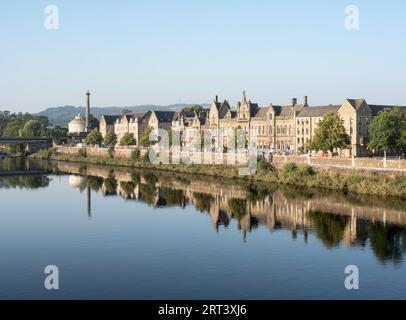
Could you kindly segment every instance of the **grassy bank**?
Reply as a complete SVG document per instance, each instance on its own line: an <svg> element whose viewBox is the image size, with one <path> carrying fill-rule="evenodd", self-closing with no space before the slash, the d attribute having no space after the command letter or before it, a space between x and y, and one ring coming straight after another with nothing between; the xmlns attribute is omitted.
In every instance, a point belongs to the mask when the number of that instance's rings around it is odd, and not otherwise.
<svg viewBox="0 0 406 320"><path fill-rule="evenodd" d="M289 163L280 169L277 169L262 161L258 162L258 170L256 174L245 176L240 176L236 167L220 165L202 165L166 164L154 165L142 159L137 160L118 158L97 157L71 154L57 154L47 151L43 151L30 156L34 159L88 163L100 165L123 166L137 168L171 171L179 173L183 173L203 175L231 179L241 179L289 185L300 187L320 188L334 190L341 190L347 193L353 193L377 195L382 196L393 196L406 199L406 175L398 173L358 172L339 170L315 170L314 168L304 165L296 166L295 164Z"/></svg>

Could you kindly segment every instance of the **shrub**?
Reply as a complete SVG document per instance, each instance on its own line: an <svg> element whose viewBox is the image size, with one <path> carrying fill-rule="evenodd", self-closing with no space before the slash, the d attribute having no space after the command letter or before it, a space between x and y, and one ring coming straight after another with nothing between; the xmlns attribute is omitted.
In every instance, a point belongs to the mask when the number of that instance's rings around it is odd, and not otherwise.
<svg viewBox="0 0 406 320"><path fill-rule="evenodd" d="M272 166L270 162L266 160L261 158L262 159L258 159L257 166L258 172L263 173L267 173L273 170Z"/></svg>
<svg viewBox="0 0 406 320"><path fill-rule="evenodd" d="M87 153L85 149L84 148L80 148L78 151L79 156L87 158L85 157L87 157Z"/></svg>
<svg viewBox="0 0 406 320"><path fill-rule="evenodd" d="M147 150L147 151L142 157L142 161L148 163L150 162L149 155L149 150Z"/></svg>
<svg viewBox="0 0 406 320"><path fill-rule="evenodd" d="M114 157L115 151L114 146L111 146L108 150L107 155L109 159L114 159Z"/></svg>
<svg viewBox="0 0 406 320"><path fill-rule="evenodd" d="M135 161L139 161L141 156L141 153L139 148L135 148L132 152L131 155L131 159Z"/></svg>
<svg viewBox="0 0 406 320"><path fill-rule="evenodd" d="M302 165L297 168L297 173L302 176L311 176L315 174L315 173L314 169L310 166L306 165Z"/></svg>
<svg viewBox="0 0 406 320"><path fill-rule="evenodd" d="M288 173L292 173L296 171L297 169L297 165L294 163L288 163L284 165L282 169L284 171L282 172Z"/></svg>

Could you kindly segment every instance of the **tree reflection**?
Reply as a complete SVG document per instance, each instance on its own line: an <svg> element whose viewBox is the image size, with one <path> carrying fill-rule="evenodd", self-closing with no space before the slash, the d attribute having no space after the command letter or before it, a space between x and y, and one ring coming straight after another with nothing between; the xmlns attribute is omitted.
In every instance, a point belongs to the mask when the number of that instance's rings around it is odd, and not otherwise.
<svg viewBox="0 0 406 320"><path fill-rule="evenodd" d="M385 264L390 261L398 265L403 260L403 256L406 251L406 228L398 226L392 225L385 225L381 223L371 223L369 226L369 236L371 244L371 247L374 253L378 260Z"/></svg>
<svg viewBox="0 0 406 320"><path fill-rule="evenodd" d="M92 176L87 176L87 186L92 190L97 192L98 191L102 188L103 182L103 178Z"/></svg>
<svg viewBox="0 0 406 320"><path fill-rule="evenodd" d="M107 178L105 179L104 180L105 194L108 195L115 195L117 192L117 181L114 175L114 172L112 171L111 170Z"/></svg>
<svg viewBox="0 0 406 320"><path fill-rule="evenodd" d="M203 193L193 193L193 197L195 202L195 207L198 211L203 212L208 212L210 211L211 203L213 202L214 198L212 195Z"/></svg>
<svg viewBox="0 0 406 320"><path fill-rule="evenodd" d="M349 220L349 216L337 215L323 212L309 211L307 214L307 216L311 222L318 237L329 248L337 246L341 241L343 239L344 229L347 224Z"/></svg>
<svg viewBox="0 0 406 320"><path fill-rule="evenodd" d="M12 188L17 189L15 188L26 189L33 189L44 188L49 186L50 180L48 176L44 175L26 175L22 176L12 176L0 177L0 188Z"/></svg>

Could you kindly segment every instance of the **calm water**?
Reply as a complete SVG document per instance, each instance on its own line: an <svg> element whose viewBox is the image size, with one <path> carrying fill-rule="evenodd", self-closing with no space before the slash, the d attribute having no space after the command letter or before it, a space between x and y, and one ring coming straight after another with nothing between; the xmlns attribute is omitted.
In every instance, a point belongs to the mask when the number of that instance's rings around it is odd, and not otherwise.
<svg viewBox="0 0 406 320"><path fill-rule="evenodd" d="M135 299L294 299L298 298L337 299L381 298L386 299L406 299L406 203L398 200L307 190L233 182L157 172L141 172L130 169L101 167L75 164L14 161L8 159L0 163L0 298L77 299L108 298ZM60 291L47 291L44 287L44 268L48 265L58 265L60 274ZM360 290L346 290L344 285L346 265L355 265L360 269Z"/></svg>

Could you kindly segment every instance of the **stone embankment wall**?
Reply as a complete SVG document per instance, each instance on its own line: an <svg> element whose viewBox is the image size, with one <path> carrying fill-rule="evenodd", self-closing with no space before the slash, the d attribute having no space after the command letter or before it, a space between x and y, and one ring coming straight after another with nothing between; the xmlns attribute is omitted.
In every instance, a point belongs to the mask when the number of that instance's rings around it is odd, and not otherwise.
<svg viewBox="0 0 406 320"><path fill-rule="evenodd" d="M352 158L339 158L307 156L307 155L300 156L290 155L272 155L272 164L276 167L281 167L287 163L295 163L299 165L309 165L313 167L330 169L334 168L343 169L353 169L377 171L391 171L406 172L406 159L397 159L391 158L386 160L381 158L368 158L362 157ZM238 154L191 152L182 152L173 163L195 163L214 164L237 165L242 166L247 164L248 154ZM115 157L120 158L129 158L135 147L115 147ZM108 155L108 149L102 148L86 147L86 151L89 156L97 156L104 157ZM80 147L73 147L57 146L58 152L66 154L73 154L77 155L79 151ZM146 150L141 150L141 155L145 154Z"/></svg>

